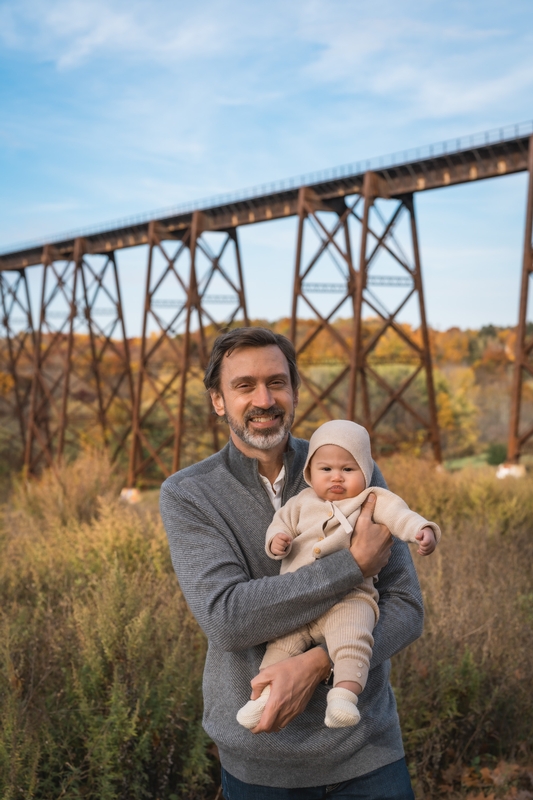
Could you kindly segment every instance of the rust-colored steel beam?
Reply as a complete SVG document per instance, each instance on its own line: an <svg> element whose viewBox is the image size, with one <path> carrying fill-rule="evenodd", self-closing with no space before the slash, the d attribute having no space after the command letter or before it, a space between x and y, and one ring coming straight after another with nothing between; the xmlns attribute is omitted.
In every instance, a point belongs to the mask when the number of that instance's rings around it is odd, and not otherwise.
<svg viewBox="0 0 533 800"><path fill-rule="evenodd" d="M528 139L532 129L530 125L468 137L463 140L447 142L425 148L423 152L407 153L376 159L376 164L355 164L239 193L235 195L198 203L195 208L202 211L206 230L222 231L240 226L297 215L299 191L302 186L309 188L322 200L334 200L338 198L362 193L365 173L371 171L387 185L387 196L398 197L407 194L501 176L527 170ZM156 220L160 230L162 240L182 237L192 224L193 209L185 209L155 215L155 219L141 218L131 221L127 220L105 229L84 234L86 253L105 253L149 243L149 224ZM18 269L41 263L43 244L39 244L0 254L0 270ZM73 260L75 237L60 237L52 241L60 259Z"/></svg>
<svg viewBox="0 0 533 800"><path fill-rule="evenodd" d="M507 457L509 462L518 463L524 444L530 439L533 434L530 420L525 431L521 417L524 371L531 377L533 369L533 361L531 356L533 349L533 337L527 335L527 316L530 280L533 269L533 135L529 141L528 182L521 285L518 322L516 338L515 360L512 391L510 425Z"/></svg>
<svg viewBox="0 0 533 800"><path fill-rule="evenodd" d="M436 397L433 375L432 357L426 313L419 245L413 195L409 195L404 198L404 203L409 213L413 251L414 267L414 281L418 299L421 337L421 367L425 374L426 388L428 400L428 432L435 459L440 464L442 460L442 454L439 431Z"/></svg>
<svg viewBox="0 0 533 800"><path fill-rule="evenodd" d="M206 455L219 447L218 429L203 390L201 379L209 355L212 339L224 327L235 324L239 317L243 324L249 325L237 233L233 227L212 236L202 212L193 212L190 227L171 238L157 223L151 223L142 333L133 412L133 428L127 484L158 482L175 471L189 459L187 447L204 447ZM221 320L213 307L223 304L229 307L229 312Z"/></svg>
<svg viewBox="0 0 533 800"><path fill-rule="evenodd" d="M44 463L53 467L66 451L71 456L84 444L109 445L113 460L119 456L131 427L132 405L132 380L128 341L126 336L118 273L113 252L104 257L90 258L85 254L84 240L76 241L75 258L67 262L61 261L51 247L42 254L43 272L39 322L36 334L31 395L25 453L25 463L28 471L35 471Z"/></svg>

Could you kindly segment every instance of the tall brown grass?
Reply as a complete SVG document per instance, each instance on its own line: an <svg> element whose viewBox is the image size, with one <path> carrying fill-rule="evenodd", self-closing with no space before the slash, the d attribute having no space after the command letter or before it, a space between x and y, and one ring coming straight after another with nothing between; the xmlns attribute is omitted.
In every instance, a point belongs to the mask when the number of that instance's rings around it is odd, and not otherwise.
<svg viewBox="0 0 533 800"><path fill-rule="evenodd" d="M451 474L437 471L430 463L397 458L381 465L392 488L425 517L438 521L443 530L443 540L432 557L422 558L413 553L424 595L426 614L424 637L394 658L393 677L409 764L421 795L433 795L441 784L449 787L450 776L460 779L462 765L494 765L500 760L528 760L533 754L533 478L497 480L490 468Z"/></svg>
<svg viewBox="0 0 533 800"><path fill-rule="evenodd" d="M165 536L155 508L122 506L117 499L121 481L101 455L88 455L56 473L46 472L39 481L19 482L2 511L0 524L0 797L4 800L74 798L117 800L124 798L203 798L212 792L209 744L201 728L201 677L205 643L182 598L170 564ZM424 637L394 658L393 675L409 764L419 798L460 791L463 765L475 772L504 760L529 760L533 738L533 586L533 479L497 481L490 470L456 474L437 472L430 463L399 458L380 464L391 486L417 510L441 524L444 537L433 557L423 559L413 553L423 588L427 611ZM503 783L495 795L505 797Z"/></svg>
<svg viewBox="0 0 533 800"><path fill-rule="evenodd" d="M185 605L171 567L164 532L156 514L142 514L117 502L119 481L103 457L86 456L57 475L48 471L40 481L19 484L10 503L4 508L0 529L0 797L4 800L23 798L151 798L202 797L210 780L206 738L201 728L201 676L205 642Z"/></svg>

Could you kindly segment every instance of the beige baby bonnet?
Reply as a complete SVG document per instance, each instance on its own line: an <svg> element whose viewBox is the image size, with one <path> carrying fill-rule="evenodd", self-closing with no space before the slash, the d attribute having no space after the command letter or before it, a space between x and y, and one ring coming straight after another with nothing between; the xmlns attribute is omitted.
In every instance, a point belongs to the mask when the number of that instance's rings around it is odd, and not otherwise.
<svg viewBox="0 0 533 800"><path fill-rule="evenodd" d="M370 439L367 430L359 424L346 420L335 420L327 422L320 426L310 438L308 456L304 468L304 479L310 485L310 477L309 462L318 448L324 445L338 445L350 453L356 460L365 478L365 488L370 485L374 465L371 453Z"/></svg>

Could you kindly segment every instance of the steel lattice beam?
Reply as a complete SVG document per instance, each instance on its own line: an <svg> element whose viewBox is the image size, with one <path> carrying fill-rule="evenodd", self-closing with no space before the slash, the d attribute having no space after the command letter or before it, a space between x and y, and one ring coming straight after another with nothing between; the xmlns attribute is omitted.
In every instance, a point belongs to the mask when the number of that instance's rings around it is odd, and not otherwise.
<svg viewBox="0 0 533 800"><path fill-rule="evenodd" d="M386 185L386 196L392 197L497 177L527 170L530 127L524 136L519 125L511 132L502 131L500 136L491 133L471 138L473 142L458 140L455 149L453 142L429 147L425 153L409 159L407 153L404 161L398 154L390 160L381 159L383 166L367 166L357 171L342 168L325 171L322 175L309 176L308 180L282 182L278 185L257 190L213 203L200 203L197 208L203 212L205 229L222 230L269 220L298 215L299 186L306 185L322 200L331 200L362 193L365 173L371 169ZM110 228L84 234L86 253L105 253L149 243L149 227L151 219L122 222ZM41 263L43 243L0 255L0 269L18 269ZM176 214L162 214L156 218L163 239L179 236L191 226L194 211L186 210ZM67 237L52 242L60 258L68 260L73 258L75 237Z"/></svg>

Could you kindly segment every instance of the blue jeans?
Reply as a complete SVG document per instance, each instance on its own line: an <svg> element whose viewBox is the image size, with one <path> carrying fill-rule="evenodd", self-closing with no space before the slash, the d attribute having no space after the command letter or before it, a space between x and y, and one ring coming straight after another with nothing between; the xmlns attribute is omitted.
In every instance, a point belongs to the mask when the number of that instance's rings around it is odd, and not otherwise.
<svg viewBox="0 0 533 800"><path fill-rule="evenodd" d="M222 787L225 800L366 800L415 800L405 760L402 759L391 764L354 779L331 786L324 786L288 789L248 784L240 781L222 769Z"/></svg>

